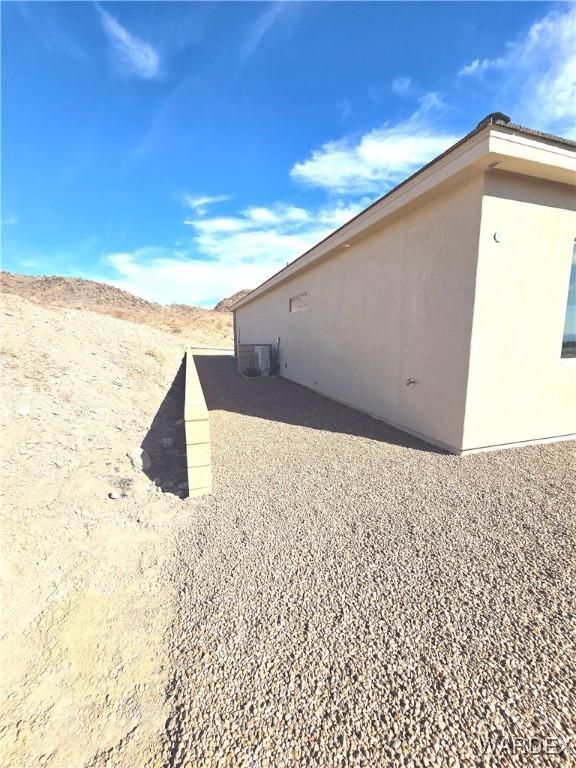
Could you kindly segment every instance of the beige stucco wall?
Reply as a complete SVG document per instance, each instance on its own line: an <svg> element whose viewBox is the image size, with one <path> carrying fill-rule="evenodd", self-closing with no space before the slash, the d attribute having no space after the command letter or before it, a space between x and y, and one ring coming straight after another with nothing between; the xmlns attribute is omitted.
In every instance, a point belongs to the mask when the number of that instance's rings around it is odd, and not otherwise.
<svg viewBox="0 0 576 768"><path fill-rule="evenodd" d="M477 280L463 448L470 449L558 437L576 432L576 359L561 359L560 352L565 316L570 268L576 228L574 187L493 171L486 174L482 213ZM502 243L494 242L494 232L502 233Z"/></svg>
<svg viewBox="0 0 576 768"><path fill-rule="evenodd" d="M481 174L385 226L357 243L279 285L237 310L237 336L242 344L273 343L280 337L280 373L284 376L455 450L461 449L462 441L482 192ZM309 309L289 314L289 297L304 291L309 292ZM405 385L408 378L415 379L417 384Z"/></svg>

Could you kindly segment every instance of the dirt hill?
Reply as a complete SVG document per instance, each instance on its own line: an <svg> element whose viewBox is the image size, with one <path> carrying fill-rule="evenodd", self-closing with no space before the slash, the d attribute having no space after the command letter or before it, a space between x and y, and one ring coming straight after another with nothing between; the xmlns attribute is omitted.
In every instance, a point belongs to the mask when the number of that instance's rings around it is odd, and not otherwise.
<svg viewBox="0 0 576 768"><path fill-rule="evenodd" d="M224 309L216 311L199 307L184 305L163 305L147 301L113 286L85 279L53 276L32 276L0 272L0 291L19 296L43 305L87 310L134 322L146 324L157 329L182 335L187 341L203 345L232 346L232 315ZM231 298L220 301L218 306L224 302L233 303Z"/></svg>
<svg viewBox="0 0 576 768"><path fill-rule="evenodd" d="M43 292L53 301L120 300L122 311L148 304L116 289L76 280L19 280L16 276L10 285L36 292L34 302L9 293L0 294L0 482L1 640L5 699L0 712L0 763L16 767L89 768L117 765L147 768L169 764L162 755L166 714L167 659L163 642L173 616L174 598L162 568L171 558L176 524L187 517L191 502L181 498L186 479L181 392L170 386L181 360L185 341L181 336L94 312L41 305ZM144 472L143 447L148 455L149 470Z"/></svg>
<svg viewBox="0 0 576 768"><path fill-rule="evenodd" d="M228 297L223 299L215 305L214 310L220 312L229 312L234 303L238 301L251 292L252 289L243 289L239 291Z"/></svg>

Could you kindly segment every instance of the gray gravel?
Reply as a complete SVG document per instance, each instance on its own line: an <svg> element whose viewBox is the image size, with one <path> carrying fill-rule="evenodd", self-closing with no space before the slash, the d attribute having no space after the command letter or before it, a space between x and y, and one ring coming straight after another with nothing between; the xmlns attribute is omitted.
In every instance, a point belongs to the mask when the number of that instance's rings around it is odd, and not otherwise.
<svg viewBox="0 0 576 768"><path fill-rule="evenodd" d="M230 357L198 357L197 363L211 412L214 495L184 504L187 514L172 575L179 594L178 620L167 640L176 672L170 694L172 715L166 726L170 751L166 763L173 766L432 766L569 765L576 759L568 754L528 755L518 746L514 755L491 752L487 742L510 737L575 737L576 690L572 667L576 649L574 626L574 444L569 442L457 458L282 379L244 379L237 376Z"/></svg>

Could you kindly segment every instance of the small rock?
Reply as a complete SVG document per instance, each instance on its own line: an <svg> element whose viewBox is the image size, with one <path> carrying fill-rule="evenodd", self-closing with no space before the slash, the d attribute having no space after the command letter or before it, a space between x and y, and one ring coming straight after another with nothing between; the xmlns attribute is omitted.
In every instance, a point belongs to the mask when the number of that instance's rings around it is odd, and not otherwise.
<svg viewBox="0 0 576 768"><path fill-rule="evenodd" d="M140 453L136 451L130 452L127 454L134 468L140 470L146 471L150 469L152 464L150 457L146 450L142 449Z"/></svg>
<svg viewBox="0 0 576 768"><path fill-rule="evenodd" d="M28 416L30 412L30 410L28 406L24 406L20 408L18 412L20 416Z"/></svg>
<svg viewBox="0 0 576 768"><path fill-rule="evenodd" d="M120 497L118 493L114 491L110 491L108 494L108 498L113 499L117 499Z"/></svg>

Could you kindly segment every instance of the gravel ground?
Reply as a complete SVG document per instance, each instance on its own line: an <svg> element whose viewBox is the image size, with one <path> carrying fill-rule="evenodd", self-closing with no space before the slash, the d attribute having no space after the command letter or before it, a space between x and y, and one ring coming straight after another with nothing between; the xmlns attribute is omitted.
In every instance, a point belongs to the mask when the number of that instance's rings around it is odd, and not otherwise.
<svg viewBox="0 0 576 768"><path fill-rule="evenodd" d="M569 765L576 761L562 741L555 747L562 754L528 755L520 743L511 756L507 737L565 738L575 735L576 692L572 664L575 657L574 608L574 444L568 442L457 458L285 380L238 378L230 357L200 357L196 360L211 412L214 494L194 504L180 534L172 577L178 595L177 618L167 639L174 673L168 698L172 714L166 725L169 766L434 766Z"/></svg>

